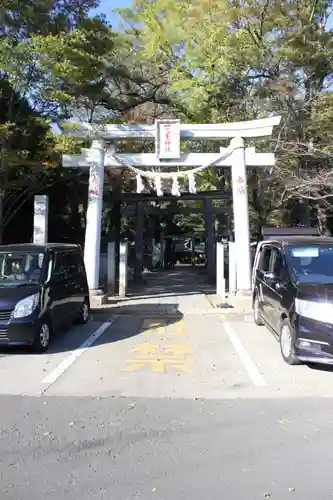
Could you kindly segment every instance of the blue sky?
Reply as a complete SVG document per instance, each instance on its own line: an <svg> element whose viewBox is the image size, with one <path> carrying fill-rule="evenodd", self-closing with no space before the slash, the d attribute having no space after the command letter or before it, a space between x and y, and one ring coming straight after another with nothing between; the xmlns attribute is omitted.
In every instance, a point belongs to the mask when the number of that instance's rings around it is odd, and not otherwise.
<svg viewBox="0 0 333 500"><path fill-rule="evenodd" d="M118 22L117 16L113 14L113 10L117 8L125 7L125 8L130 6L132 2L131 0L101 0L98 8L93 12L100 13L105 13L109 21L113 24L114 28L117 28ZM327 29L333 29L333 16L331 12L327 25Z"/></svg>
<svg viewBox="0 0 333 500"><path fill-rule="evenodd" d="M101 13L102 13L106 15L108 19L113 25L116 29L118 22L118 20L116 15L114 15L112 11L117 8L125 8L130 6L132 2L131 0L101 0L98 9L97 9L92 12Z"/></svg>

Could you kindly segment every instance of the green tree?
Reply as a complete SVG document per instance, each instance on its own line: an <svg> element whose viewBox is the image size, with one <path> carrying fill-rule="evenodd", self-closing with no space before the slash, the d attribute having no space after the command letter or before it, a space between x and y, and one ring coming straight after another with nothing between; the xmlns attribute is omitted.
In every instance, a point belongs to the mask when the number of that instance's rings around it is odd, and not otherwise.
<svg viewBox="0 0 333 500"><path fill-rule="evenodd" d="M326 27L332 1L268 1L248 0L242 3L213 0L174 2L167 0L152 1L135 1L132 12L124 11L124 19L136 34L137 42L144 57L167 73L167 90L169 98L185 119L198 122L216 122L254 119L273 114L282 114L282 125L272 140L254 144L260 149L274 148L278 160L275 169L251 170L249 177L249 193L253 211L253 219L256 225L274 221L290 198L310 197L309 184L315 180L318 188L312 197L318 200L324 197L322 180L331 161L331 134L329 122L332 105L332 94L329 86L332 73L332 34ZM203 173L204 184L218 185L229 180L221 171ZM333 192L330 183L327 194L329 198ZM328 105L323 114L321 104ZM303 191L298 188L304 185Z"/></svg>
<svg viewBox="0 0 333 500"><path fill-rule="evenodd" d="M75 146L70 138L55 137L49 125L62 111L62 100L54 98L58 81L53 80L54 87L50 86L50 75L42 65L43 53L37 50L43 46L41 40L56 38L60 41L69 39L72 33L77 33L81 26L87 21L90 8L95 7L97 3L91 0L74 0L70 2L59 0L13 2L12 0L5 0L0 7L0 159L0 233L25 203L37 192L48 187L53 179L49 167L58 166L61 152ZM75 52L74 42L78 46L80 37L70 43ZM103 25L103 21L97 21L99 25Z"/></svg>
<svg viewBox="0 0 333 500"><path fill-rule="evenodd" d="M34 111L27 100L20 97L6 80L0 80L0 214L4 217L0 217L0 238L5 226L22 203L36 191L44 186L47 176L42 172L54 163L54 139L45 120L39 114Z"/></svg>

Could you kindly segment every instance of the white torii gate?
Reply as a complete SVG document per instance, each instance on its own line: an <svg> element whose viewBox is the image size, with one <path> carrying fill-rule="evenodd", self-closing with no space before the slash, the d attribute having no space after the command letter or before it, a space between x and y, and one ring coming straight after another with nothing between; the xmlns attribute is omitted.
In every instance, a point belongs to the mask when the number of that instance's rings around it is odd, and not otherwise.
<svg viewBox="0 0 333 500"><path fill-rule="evenodd" d="M191 167L203 166L207 168L211 166L232 167L232 185L237 278L237 289L241 292L251 291L251 270L250 237L246 170L246 166L274 166L275 158L273 153L256 153L254 147L245 148L244 139L248 139L271 136L273 128L280 123L280 116L257 120L222 124L180 124L178 120L158 120L155 125L139 124L124 125L120 124L105 125L77 124L67 132L78 137L92 136L93 140L91 149L83 149L80 155L63 155L62 163L64 167L77 167L90 168L84 256L89 287L92 294L98 293L101 225L103 197L104 168L132 167L138 172L153 177L160 174L142 171L140 167L160 167L164 168L184 166ZM105 148L105 142L126 139L155 140L155 149L157 153L125 154L114 154L114 148ZM180 138L188 140L212 140L231 139L229 148L220 148L220 153L180 153ZM170 174L161 173L164 177L177 175L178 172ZM178 176L186 176L186 171L180 171ZM165 129L169 129L166 137Z"/></svg>

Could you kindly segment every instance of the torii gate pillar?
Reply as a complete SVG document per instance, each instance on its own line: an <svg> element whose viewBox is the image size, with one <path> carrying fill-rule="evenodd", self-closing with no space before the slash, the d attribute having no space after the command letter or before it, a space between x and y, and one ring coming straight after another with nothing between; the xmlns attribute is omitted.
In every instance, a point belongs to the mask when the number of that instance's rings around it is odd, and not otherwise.
<svg viewBox="0 0 333 500"><path fill-rule="evenodd" d="M251 291L251 264L250 241L250 234L247 185L246 164L244 139L241 137L236 137L231 140L230 146L235 148L231 156L232 189L233 199L234 225L236 259L237 289L239 293Z"/></svg>
<svg viewBox="0 0 333 500"><path fill-rule="evenodd" d="M92 295L101 295L102 291L99 288L100 249L101 228L103 201L104 175L104 164L105 148L103 140L95 140L92 144L92 149L94 149L94 161L90 166L88 196L88 205L86 219L85 244L84 251L84 259L86 270L89 289Z"/></svg>

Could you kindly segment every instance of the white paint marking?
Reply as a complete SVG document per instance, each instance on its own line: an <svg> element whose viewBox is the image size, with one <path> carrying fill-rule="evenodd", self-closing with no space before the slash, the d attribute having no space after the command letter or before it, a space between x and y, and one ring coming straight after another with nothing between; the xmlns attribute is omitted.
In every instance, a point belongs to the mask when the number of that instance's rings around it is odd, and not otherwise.
<svg viewBox="0 0 333 500"><path fill-rule="evenodd" d="M104 323L87 338L79 347L74 350L41 382L45 384L51 385L63 375L67 370L75 361L79 357L84 353L86 349L90 347L112 324L114 321L114 317L113 319Z"/></svg>
<svg viewBox="0 0 333 500"><path fill-rule="evenodd" d="M263 376L260 372L257 367L252 360L249 354L243 345L241 341L235 331L229 323L223 322L224 328L229 339L233 345L243 364L253 384L257 387L262 387L267 386L267 383Z"/></svg>

